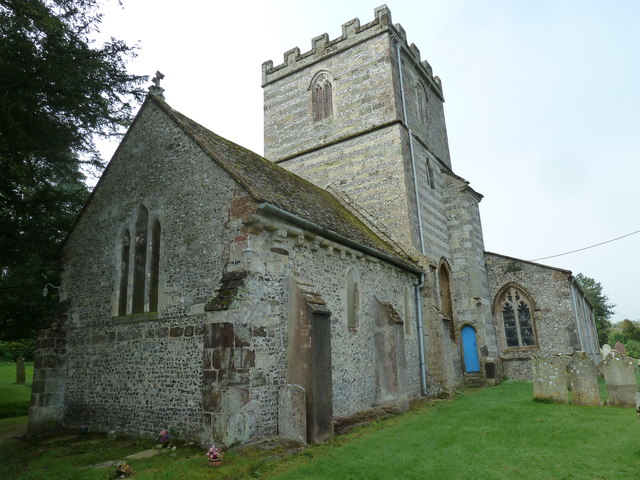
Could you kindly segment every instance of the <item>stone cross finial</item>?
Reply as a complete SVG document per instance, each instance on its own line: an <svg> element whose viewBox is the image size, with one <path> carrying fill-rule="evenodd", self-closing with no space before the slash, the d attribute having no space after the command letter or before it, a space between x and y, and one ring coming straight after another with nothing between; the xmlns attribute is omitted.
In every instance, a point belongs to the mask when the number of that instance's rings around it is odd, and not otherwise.
<svg viewBox="0 0 640 480"><path fill-rule="evenodd" d="M163 96L164 88L160 87L160 82L164 77L164 73L163 75L160 71L156 71L156 73L152 80L153 84L148 88L149 94L157 96L164 99L164 94Z"/></svg>

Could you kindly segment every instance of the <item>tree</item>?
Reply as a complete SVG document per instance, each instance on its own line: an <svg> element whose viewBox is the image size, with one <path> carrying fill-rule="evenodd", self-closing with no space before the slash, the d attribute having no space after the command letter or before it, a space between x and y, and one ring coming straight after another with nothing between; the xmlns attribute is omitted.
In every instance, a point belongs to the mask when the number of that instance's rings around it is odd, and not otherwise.
<svg viewBox="0 0 640 480"><path fill-rule="evenodd" d="M575 278L589 300L593 308L593 312L598 335L598 339L600 346L608 342L608 333L611 326L609 319L614 313L614 304L610 303L607 295L603 293L603 289L601 284L595 280L580 273L575 276Z"/></svg>
<svg viewBox="0 0 640 480"><path fill-rule="evenodd" d="M57 252L88 196L82 171L83 166L104 167L93 139L97 136L118 135L132 118L133 103L141 100L144 93L139 85L147 78L126 73L125 63L136 51L119 40L112 39L98 46L92 39L100 23L100 0L0 0L0 170L0 340L28 336L56 302L56 297L43 299L41 292L46 283L58 284L56 261Z"/></svg>

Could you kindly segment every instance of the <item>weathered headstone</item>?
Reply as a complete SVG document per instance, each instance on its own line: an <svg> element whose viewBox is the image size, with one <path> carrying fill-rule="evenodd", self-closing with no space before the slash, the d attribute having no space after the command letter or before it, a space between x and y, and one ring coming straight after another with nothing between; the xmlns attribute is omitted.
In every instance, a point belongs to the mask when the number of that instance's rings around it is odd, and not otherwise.
<svg viewBox="0 0 640 480"><path fill-rule="evenodd" d="M19 356L16 361L16 383L19 384L25 384L26 377L25 370L25 362L24 357L20 356Z"/></svg>
<svg viewBox="0 0 640 480"><path fill-rule="evenodd" d="M572 403L580 405L595 406L600 406L600 395L598 383L598 368L586 352L575 352L568 365L568 370L572 393Z"/></svg>
<svg viewBox="0 0 640 480"><path fill-rule="evenodd" d="M609 344L605 344L600 348L600 352L603 359L607 357L607 355L611 352L612 348Z"/></svg>
<svg viewBox="0 0 640 480"><path fill-rule="evenodd" d="M616 342L615 346L614 347L615 350L622 355L625 356L627 355L625 345L620 342Z"/></svg>
<svg viewBox="0 0 640 480"><path fill-rule="evenodd" d="M549 400L562 403L568 403L568 392L567 385L568 381L567 372L567 365L570 359L568 356L540 356L532 358L533 374L533 380L534 398L540 400Z"/></svg>
<svg viewBox="0 0 640 480"><path fill-rule="evenodd" d="M635 373L637 368L633 359L622 355L614 349L606 358L602 363L602 368L608 392L607 405L616 406L634 406L636 394L638 390L637 382Z"/></svg>
<svg viewBox="0 0 640 480"><path fill-rule="evenodd" d="M285 439L292 440L305 444L307 443L306 397L305 389L299 385L289 384L280 388L278 402L278 436Z"/></svg>

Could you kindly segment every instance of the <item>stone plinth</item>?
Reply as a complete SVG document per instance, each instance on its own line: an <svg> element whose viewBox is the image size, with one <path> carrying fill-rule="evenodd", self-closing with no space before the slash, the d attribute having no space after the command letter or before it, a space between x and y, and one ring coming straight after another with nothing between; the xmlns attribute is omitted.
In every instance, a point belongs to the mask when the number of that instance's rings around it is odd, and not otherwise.
<svg viewBox="0 0 640 480"><path fill-rule="evenodd" d="M622 355L618 352L613 350L602 363L602 367L608 392L607 405L616 406L635 406L635 399L638 389L636 377L635 373L637 368L633 359Z"/></svg>
<svg viewBox="0 0 640 480"><path fill-rule="evenodd" d="M532 358L533 370L533 378L534 398L540 400L549 400L562 403L568 403L567 374L567 368L570 358L566 356L541 356Z"/></svg>
<svg viewBox="0 0 640 480"><path fill-rule="evenodd" d="M596 406L600 406L600 395L598 383L598 368L586 352L576 352L569 363L568 368L569 378L572 390L572 403L581 405Z"/></svg>

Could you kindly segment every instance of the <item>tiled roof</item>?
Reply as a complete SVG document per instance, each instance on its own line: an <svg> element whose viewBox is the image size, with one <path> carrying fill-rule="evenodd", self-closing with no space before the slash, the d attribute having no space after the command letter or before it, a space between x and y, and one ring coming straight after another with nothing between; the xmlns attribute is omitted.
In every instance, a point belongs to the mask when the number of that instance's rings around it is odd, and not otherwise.
<svg viewBox="0 0 640 480"><path fill-rule="evenodd" d="M314 224L359 244L395 258L416 268L413 261L384 241L335 197L330 193L322 189L247 149L219 136L170 107L166 102L154 96L149 96L165 112L215 161L248 191L257 202L265 202Z"/></svg>

